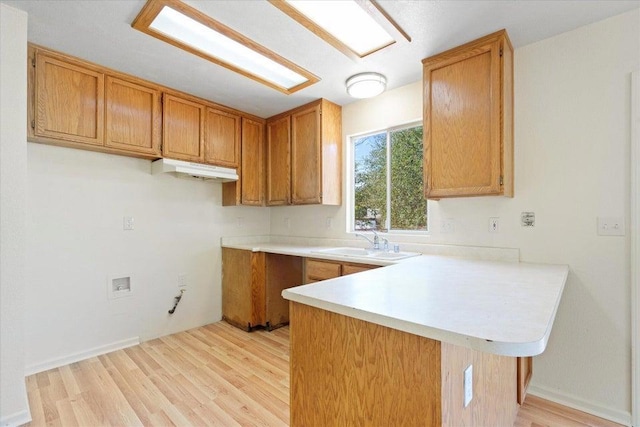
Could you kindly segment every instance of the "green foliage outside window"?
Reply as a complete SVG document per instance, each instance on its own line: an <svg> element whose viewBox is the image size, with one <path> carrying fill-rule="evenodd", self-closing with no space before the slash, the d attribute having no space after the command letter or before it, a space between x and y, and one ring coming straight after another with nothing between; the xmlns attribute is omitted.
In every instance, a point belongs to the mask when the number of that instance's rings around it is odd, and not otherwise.
<svg viewBox="0 0 640 427"><path fill-rule="evenodd" d="M422 126L416 126L360 137L354 140L354 230L385 230L389 227L393 230L426 230L427 218L426 201L423 194L423 157ZM391 176L387 176L389 170Z"/></svg>

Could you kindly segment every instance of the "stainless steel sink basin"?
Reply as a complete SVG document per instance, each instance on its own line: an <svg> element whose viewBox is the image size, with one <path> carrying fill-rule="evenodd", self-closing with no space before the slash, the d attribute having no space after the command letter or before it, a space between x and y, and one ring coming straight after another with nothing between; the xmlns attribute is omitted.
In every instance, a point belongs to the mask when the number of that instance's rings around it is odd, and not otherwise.
<svg viewBox="0 0 640 427"><path fill-rule="evenodd" d="M408 252L386 252L379 250L375 250L359 248L345 247L338 247L334 248L331 248L313 251L311 253L316 253L341 256L346 257L372 258L376 259L397 260L421 255L420 253Z"/></svg>

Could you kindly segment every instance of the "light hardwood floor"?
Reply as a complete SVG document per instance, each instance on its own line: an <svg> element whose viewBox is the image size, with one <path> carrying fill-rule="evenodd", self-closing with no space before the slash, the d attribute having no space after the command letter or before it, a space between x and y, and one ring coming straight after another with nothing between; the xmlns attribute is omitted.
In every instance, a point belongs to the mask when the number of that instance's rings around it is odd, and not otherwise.
<svg viewBox="0 0 640 427"><path fill-rule="evenodd" d="M28 426L226 426L287 426L289 422L289 327L284 327L271 332L261 331L247 333L222 322L213 324L146 342L139 345L27 377L28 394L33 420ZM575 426L609 427L618 425L529 395L521 408L514 427Z"/></svg>

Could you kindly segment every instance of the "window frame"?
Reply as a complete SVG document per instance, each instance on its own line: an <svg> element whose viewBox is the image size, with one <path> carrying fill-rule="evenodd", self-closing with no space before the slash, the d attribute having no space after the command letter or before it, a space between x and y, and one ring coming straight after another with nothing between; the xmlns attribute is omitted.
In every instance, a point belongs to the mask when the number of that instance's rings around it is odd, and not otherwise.
<svg viewBox="0 0 640 427"><path fill-rule="evenodd" d="M365 137L382 133L386 133L386 164L387 198L386 202L387 206L386 225L385 223L386 231L376 232L386 234L408 236L423 236L431 234L431 226L430 203L428 199L426 200L426 213L427 217L426 226L426 230L412 230L390 229L390 224L391 218L390 214L391 204L391 178L390 167L391 161L390 152L391 148L390 139L392 132L420 126L424 128L422 120L413 120L405 123L384 128L348 135L347 140L348 149L347 156L346 175L349 182L346 189L347 193L346 232L351 234L360 233L365 230L355 230L355 140Z"/></svg>

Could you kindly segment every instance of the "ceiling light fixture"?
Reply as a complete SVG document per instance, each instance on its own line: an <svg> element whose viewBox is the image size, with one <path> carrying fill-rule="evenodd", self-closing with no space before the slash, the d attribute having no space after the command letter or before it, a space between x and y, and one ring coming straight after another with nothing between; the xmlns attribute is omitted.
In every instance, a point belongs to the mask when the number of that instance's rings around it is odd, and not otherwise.
<svg viewBox="0 0 640 427"><path fill-rule="evenodd" d="M136 29L254 80L287 94L293 93L319 81L318 77L215 20L203 13L177 0L148 0L131 26Z"/></svg>
<svg viewBox="0 0 640 427"><path fill-rule="evenodd" d="M374 97L382 93L386 88L386 77L381 74L373 72L366 72L364 73L357 74L347 79L346 83L347 93L354 98L369 98Z"/></svg>
<svg viewBox="0 0 640 427"><path fill-rule="evenodd" d="M276 7L346 55L357 60L392 45L402 38L411 41L411 39L400 27L378 4L375 0L326 1L320 0L268 0Z"/></svg>

